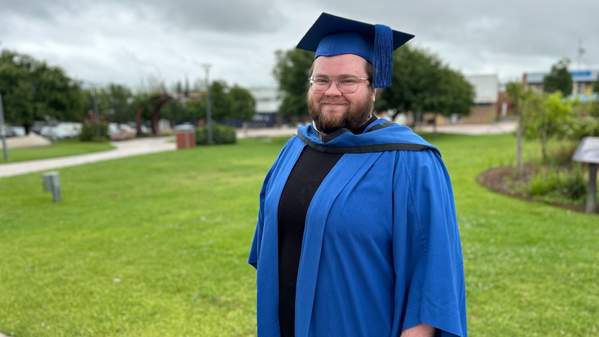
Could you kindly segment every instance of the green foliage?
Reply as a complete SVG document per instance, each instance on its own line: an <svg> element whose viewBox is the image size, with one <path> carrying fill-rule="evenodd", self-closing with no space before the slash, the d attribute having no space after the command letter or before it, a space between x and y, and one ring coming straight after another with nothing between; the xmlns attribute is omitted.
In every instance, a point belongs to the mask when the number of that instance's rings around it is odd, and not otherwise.
<svg viewBox="0 0 599 337"><path fill-rule="evenodd" d="M229 118L248 121L255 115L256 111L256 101L250 92L250 91L238 85L235 85L229 89L228 95L231 102Z"/></svg>
<svg viewBox="0 0 599 337"><path fill-rule="evenodd" d="M569 132L569 138L577 140L580 140L585 137L599 137L599 118L595 117L587 116L579 116L574 119Z"/></svg>
<svg viewBox="0 0 599 337"><path fill-rule="evenodd" d="M452 114L465 115L469 113L474 97L474 91L472 87L465 79L461 73L451 69L436 56L422 49L407 46L400 47L393 55L393 77L391 86L382 92L381 97L376 106L377 110L385 110L390 109L398 111L427 112L438 112L447 116Z"/></svg>
<svg viewBox="0 0 599 337"><path fill-rule="evenodd" d="M561 92L563 96L568 96L572 94L573 83L571 75L568 70L568 68L570 61L567 59L561 59L558 63L552 66L549 74L544 77L543 82L543 90L548 93Z"/></svg>
<svg viewBox="0 0 599 337"><path fill-rule="evenodd" d="M50 66L27 55L3 49L0 55L0 94L2 94L6 121L11 124L24 126L28 131L34 121L41 120L80 121L84 113L84 103L80 85L68 77L61 68Z"/></svg>
<svg viewBox="0 0 599 337"><path fill-rule="evenodd" d="M235 128L219 124L213 123L212 126L212 136L213 144L232 144L237 142ZM196 129L196 144L200 145L208 145L208 136L207 127L202 127Z"/></svg>
<svg viewBox="0 0 599 337"><path fill-rule="evenodd" d="M314 59L313 53L298 49L292 49L285 51L278 50L276 53L276 63L273 70L273 74L278 83L282 99L279 111L282 115L287 117L296 116L306 116L308 111L306 97L308 89L308 80L310 68Z"/></svg>
<svg viewBox="0 0 599 337"><path fill-rule="evenodd" d="M562 138L569 134L569 125L571 125L573 117L573 111L572 102L563 100L561 92L557 92L553 94L547 95L529 90L523 102L522 111L524 115L525 132L528 138L539 139L541 146L542 157L543 161L547 161L547 142L552 138Z"/></svg>
<svg viewBox="0 0 599 337"><path fill-rule="evenodd" d="M597 94L599 94L599 74L596 79L594 84L593 85L593 92Z"/></svg>
<svg viewBox="0 0 599 337"><path fill-rule="evenodd" d="M79 140L85 142L94 141L96 142L101 141L105 141L109 139L108 134L108 127L107 123L102 122L96 123L88 122L90 123L84 123L82 126L81 132L79 136Z"/></svg>
<svg viewBox="0 0 599 337"><path fill-rule="evenodd" d="M581 170L568 171L548 170L533 177L529 183L529 195L535 197L544 197L545 200L550 201L579 203L583 200L586 194L586 183Z"/></svg>
<svg viewBox="0 0 599 337"><path fill-rule="evenodd" d="M130 89L122 85L116 84L110 84L96 91L96 102L97 108L102 116L106 116L109 121L117 123L124 123L136 120L135 119L135 110L133 94Z"/></svg>
<svg viewBox="0 0 599 337"><path fill-rule="evenodd" d="M211 113L211 117L213 121L240 120L249 120L255 115L256 102L249 90L237 85L229 87L225 81L213 81L210 86ZM207 109L208 97L205 95L199 99L190 101L186 107L190 111L185 115L194 119L205 119L207 115Z"/></svg>
<svg viewBox="0 0 599 337"><path fill-rule="evenodd" d="M187 122L191 122L199 119L193 115L193 103L189 102L186 104L177 100L171 100L162 108L161 113L162 117L169 120L175 124L181 124Z"/></svg>

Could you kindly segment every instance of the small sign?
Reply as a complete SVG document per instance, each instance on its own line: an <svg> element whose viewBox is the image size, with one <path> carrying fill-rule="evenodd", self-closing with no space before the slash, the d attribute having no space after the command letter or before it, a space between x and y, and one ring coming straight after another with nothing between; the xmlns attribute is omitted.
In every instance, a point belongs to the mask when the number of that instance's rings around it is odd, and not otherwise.
<svg viewBox="0 0 599 337"><path fill-rule="evenodd" d="M599 137L585 137L579 145L572 159L579 162L595 164L599 164Z"/></svg>

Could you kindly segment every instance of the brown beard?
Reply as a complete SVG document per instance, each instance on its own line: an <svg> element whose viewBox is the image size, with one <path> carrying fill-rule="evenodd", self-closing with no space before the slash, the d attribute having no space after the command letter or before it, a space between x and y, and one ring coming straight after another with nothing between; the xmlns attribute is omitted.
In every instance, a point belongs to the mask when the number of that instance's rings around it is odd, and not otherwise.
<svg viewBox="0 0 599 337"><path fill-rule="evenodd" d="M359 129L370 117L373 110L374 101L366 100L364 104L354 105L350 105L348 109L340 120L331 120L322 118L322 103L348 103L343 97L338 99L322 97L319 102L313 101L312 102L308 96L307 101L310 115L314 122L317 129L321 132L328 134L340 129L345 128L353 131Z"/></svg>

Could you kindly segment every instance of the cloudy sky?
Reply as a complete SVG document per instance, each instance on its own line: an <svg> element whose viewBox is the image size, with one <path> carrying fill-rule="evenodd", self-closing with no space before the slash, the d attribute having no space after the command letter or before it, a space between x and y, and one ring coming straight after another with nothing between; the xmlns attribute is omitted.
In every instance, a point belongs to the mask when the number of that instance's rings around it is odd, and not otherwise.
<svg viewBox="0 0 599 337"><path fill-rule="evenodd" d="M275 50L293 48L320 13L325 12L371 23L382 23L417 36L410 43L435 53L451 66L466 74L497 73L502 81L519 78L524 71L545 71L561 57L571 58L573 67L599 68L599 0L560 1L556 0L414 0L410 1L306 0L301 2L288 0L150 0L140 1L114 0L96 1L82 0L78 1L0 0L0 47L23 52L64 68L70 76L90 82L102 84L112 82L138 87L160 80L172 85L175 81L187 78L192 82L204 76L202 64L212 64L210 77L247 86L276 85L271 75ZM585 50L579 63L578 50L580 42Z"/></svg>

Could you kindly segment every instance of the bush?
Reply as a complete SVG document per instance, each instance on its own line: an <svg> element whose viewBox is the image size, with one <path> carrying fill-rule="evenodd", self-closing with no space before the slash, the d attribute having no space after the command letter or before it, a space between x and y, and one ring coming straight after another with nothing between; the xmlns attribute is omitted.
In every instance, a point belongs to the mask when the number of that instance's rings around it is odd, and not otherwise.
<svg viewBox="0 0 599 337"><path fill-rule="evenodd" d="M570 201L579 202L586 196L586 183L581 170L579 169L575 169L577 170L560 172L561 171L548 171L534 176L530 181L528 187L528 195L535 197L546 197L553 200Z"/></svg>
<svg viewBox="0 0 599 337"><path fill-rule="evenodd" d="M106 141L109 139L108 134L108 127L107 123L84 123L82 127L81 132L79 136L80 141Z"/></svg>
<svg viewBox="0 0 599 337"><path fill-rule="evenodd" d="M579 141L585 137L591 136L595 137L599 136L599 118L595 117L585 116L587 117L578 117L572 124L570 138Z"/></svg>
<svg viewBox="0 0 599 337"><path fill-rule="evenodd" d="M214 144L231 144L236 143L236 133L235 128L219 124L212 124L212 138ZM201 127L196 130L196 144L200 145L204 145L208 144L207 133L207 127Z"/></svg>
<svg viewBox="0 0 599 337"><path fill-rule="evenodd" d="M568 167L574 164L572 158L578 146L578 142L562 141L557 149L554 149L550 152L546 163L552 166L559 167Z"/></svg>

